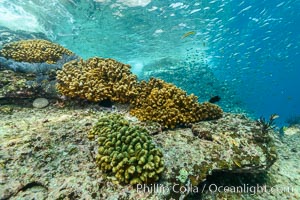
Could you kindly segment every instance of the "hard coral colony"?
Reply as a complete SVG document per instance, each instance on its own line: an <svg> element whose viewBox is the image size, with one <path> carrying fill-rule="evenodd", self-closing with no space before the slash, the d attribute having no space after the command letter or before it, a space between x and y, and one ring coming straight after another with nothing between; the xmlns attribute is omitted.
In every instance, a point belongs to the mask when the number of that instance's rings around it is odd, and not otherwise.
<svg viewBox="0 0 300 200"><path fill-rule="evenodd" d="M71 97L78 97L82 99L87 99L87 100L96 102L106 100L110 100L114 102L127 103L131 101L137 94L137 77L130 72L130 66L121 63L112 59L106 59L94 57L85 61L82 60L78 61L73 61L66 63L63 67L63 69L57 72L57 88L60 93L66 96Z"/></svg>
<svg viewBox="0 0 300 200"><path fill-rule="evenodd" d="M96 157L96 162L100 169L106 172L112 172L120 183L126 183L135 184L150 183L157 181L164 168L164 164L162 152L157 148L155 146L146 130L137 126L130 125L128 121L124 119L121 115L114 114L107 117L102 117L88 134L89 139L96 139L99 145L98 153Z"/></svg>
<svg viewBox="0 0 300 200"><path fill-rule="evenodd" d="M96 102L104 100L110 100L114 102L127 103L131 103L131 114L137 117L142 121L152 121L160 123L164 128L175 128L177 125L190 123L205 120L216 119L222 116L222 109L216 105L206 102L202 104L198 103L197 97L193 95L188 96L186 92L175 86L162 80L153 78L148 82L138 82L137 77L130 72L130 66L123 64L112 59L105 59L96 57L87 60L73 61L65 64L62 70L57 72L57 88L59 92L68 97L77 97Z"/></svg>
<svg viewBox="0 0 300 200"><path fill-rule="evenodd" d="M59 60L61 59L64 54L68 55L72 55L73 53L69 50L59 45L46 40L34 39L32 40L23 40L6 44L0 52L0 55L8 59L12 59L19 62L40 63L47 62L45 63L51 64L55 63Z"/></svg>
<svg viewBox="0 0 300 200"><path fill-rule="evenodd" d="M154 121L159 123L166 128L175 128L176 125L185 124L199 121L204 120L216 119L221 117L223 112L221 108L216 105L207 102L203 103L198 103L197 97L193 95L187 95L186 92L176 86L159 79L151 78L149 82L142 81L140 87L141 88L138 96L134 99L132 103L133 107L130 112L133 115L138 117L142 121Z"/></svg>

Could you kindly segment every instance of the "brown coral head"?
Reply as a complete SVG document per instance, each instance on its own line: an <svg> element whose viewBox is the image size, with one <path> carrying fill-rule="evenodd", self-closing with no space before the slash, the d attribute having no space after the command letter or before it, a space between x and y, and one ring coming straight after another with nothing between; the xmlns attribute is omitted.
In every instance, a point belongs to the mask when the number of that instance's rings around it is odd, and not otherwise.
<svg viewBox="0 0 300 200"><path fill-rule="evenodd" d="M12 59L19 62L40 63L44 63L53 64L60 60L64 54L67 55L71 55L74 53L69 50L59 45L46 40L36 39L33 39L29 40L22 40L6 44L0 52L0 55L8 59Z"/></svg>
<svg viewBox="0 0 300 200"><path fill-rule="evenodd" d="M111 59L107 59L95 57L89 59L86 61L81 60L79 61L72 61L65 64L61 70L57 72L57 81L58 79L57 87L58 91L62 94L69 97L76 97L87 100L97 102L105 100L109 100L113 102L127 103L134 99L137 94L138 90L138 86L137 77L130 72L130 66L119 62L115 60Z"/></svg>

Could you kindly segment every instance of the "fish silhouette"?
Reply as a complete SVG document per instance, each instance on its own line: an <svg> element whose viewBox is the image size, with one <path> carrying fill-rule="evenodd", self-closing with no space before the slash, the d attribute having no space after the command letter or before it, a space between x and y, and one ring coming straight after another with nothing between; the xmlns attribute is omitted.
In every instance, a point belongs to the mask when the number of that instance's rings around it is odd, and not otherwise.
<svg viewBox="0 0 300 200"><path fill-rule="evenodd" d="M211 103L215 103L221 100L222 99L218 96L214 96L210 98L209 101Z"/></svg>

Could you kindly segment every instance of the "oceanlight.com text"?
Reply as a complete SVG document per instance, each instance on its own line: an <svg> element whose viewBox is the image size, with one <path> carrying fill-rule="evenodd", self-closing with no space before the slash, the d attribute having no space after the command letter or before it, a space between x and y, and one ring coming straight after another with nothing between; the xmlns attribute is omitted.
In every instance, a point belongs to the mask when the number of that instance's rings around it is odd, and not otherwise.
<svg viewBox="0 0 300 200"><path fill-rule="evenodd" d="M245 184L238 186L219 186L215 184L211 184L209 185L204 185L204 188L207 187L204 191L207 190L212 193L244 193L253 194L264 193L273 194L286 193L290 193L294 192L294 188L290 186L274 186L270 187L266 185L259 185L259 184L252 186L254 185Z"/></svg>
<svg viewBox="0 0 300 200"><path fill-rule="evenodd" d="M172 193L179 193L183 194L192 193L202 193L206 192L215 193L247 193L253 195L260 193L276 194L283 193L292 193L294 192L294 188L290 186L281 187L277 186L273 186L273 187L265 185L253 185L245 184L237 186L222 186L214 184L205 184L200 188L196 186L188 185L182 185L176 184L169 186L168 186L161 184L152 184L148 185L144 184L138 184L136 190L137 188L137 192L150 193L158 193L167 194L171 192Z"/></svg>

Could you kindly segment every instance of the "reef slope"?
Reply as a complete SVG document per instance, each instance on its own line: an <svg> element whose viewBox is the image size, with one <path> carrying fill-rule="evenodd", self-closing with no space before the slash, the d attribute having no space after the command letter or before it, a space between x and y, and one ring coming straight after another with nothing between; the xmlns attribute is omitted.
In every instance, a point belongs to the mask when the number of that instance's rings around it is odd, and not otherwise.
<svg viewBox="0 0 300 200"><path fill-rule="evenodd" d="M255 195L245 194L229 194L221 193L213 194L206 190L195 193L185 193L179 194L171 190L167 192L156 191L152 193L139 191L131 185L123 185L115 184L116 179L98 170L95 161L95 144L87 139L87 133L97 121L99 116L108 114L112 110L102 108L97 105L90 105L60 108L58 103L51 102L50 106L44 109L37 109L7 105L9 112L0 112L1 119L0 124L0 199L19 199L23 198L56 199L134 199L144 198L151 199L179 198L192 199L213 199L217 194L220 198L243 199L262 199L267 198L265 193ZM281 197L287 199L294 199L299 197L299 172L295 158L299 153L299 149L291 151L290 142L286 137L284 143L274 139L274 147L264 145L256 140L255 134L259 134L259 128L256 122L250 120L242 115L226 114L220 120L206 121L193 124L188 128L161 131L159 125L142 123L129 115L126 106L117 106L115 111L123 114L131 123L143 126L151 132L153 140L162 151L164 155L166 168L157 185L170 188L174 185L186 187L200 184L197 188L201 188L201 184L211 175L217 172L232 173L237 173L237 177L245 173L251 174L264 173L269 177L265 184L277 186L292 185L295 191L287 193L280 193ZM278 154L278 161L273 165L276 155L274 149L277 145L281 148ZM278 193L267 197L277 200ZM296 133L291 141L295 141ZM287 172L292 170L292 174Z"/></svg>

